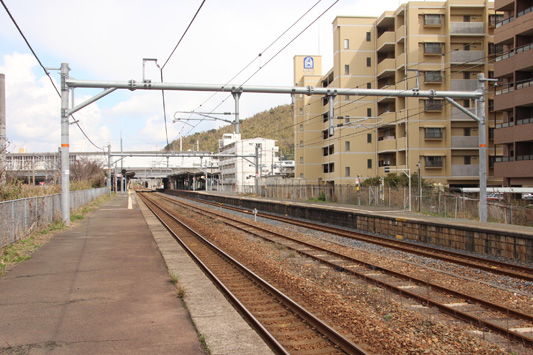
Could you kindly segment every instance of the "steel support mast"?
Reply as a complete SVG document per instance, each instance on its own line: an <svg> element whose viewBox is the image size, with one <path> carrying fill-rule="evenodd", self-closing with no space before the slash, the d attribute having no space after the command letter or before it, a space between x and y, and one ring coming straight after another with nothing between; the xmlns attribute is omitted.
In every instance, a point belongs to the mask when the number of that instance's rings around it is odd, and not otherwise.
<svg viewBox="0 0 533 355"><path fill-rule="evenodd" d="M70 216L69 185L69 155L68 117L80 109L101 98L117 89L140 90L165 90L190 91L231 92L235 99L235 133L239 133L239 100L242 93L287 94L293 95L300 94L309 96L316 95L325 96L332 98L338 95L361 96L425 97L430 98L443 98L460 107L462 111L474 117L478 122L483 121L483 131L480 124L480 180L480 187L486 186L486 157L481 158L481 154L486 154L486 146L484 132L485 113L481 112L482 121L458 104L452 99L475 99L480 101L480 105L484 105L484 90L470 91L440 91L430 90L422 91L418 89L404 90L361 89L357 88L329 88L306 86L308 87L255 86L204 84L189 84L154 82L149 80L137 81L133 80L125 81L98 81L76 80L68 77L69 69L67 63L62 63L61 68L62 98L61 105L61 124L62 134L61 138L62 174L62 199L63 221L68 224ZM68 99L68 93L70 88L101 88L106 90L90 99L69 110ZM483 192L480 207L480 219L486 218L486 192ZM333 114L330 112L330 126L328 131L333 129L332 124ZM480 75L480 88L485 79ZM481 211L484 200L485 212ZM332 111L332 104L329 110ZM481 142L483 138L483 147Z"/></svg>

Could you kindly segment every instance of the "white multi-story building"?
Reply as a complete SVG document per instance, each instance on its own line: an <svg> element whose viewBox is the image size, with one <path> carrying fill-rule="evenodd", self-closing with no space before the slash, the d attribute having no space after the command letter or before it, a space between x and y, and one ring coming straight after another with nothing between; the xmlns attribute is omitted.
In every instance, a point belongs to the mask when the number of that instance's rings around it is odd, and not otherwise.
<svg viewBox="0 0 533 355"><path fill-rule="evenodd" d="M227 154L246 155L252 156L256 154L256 146L259 146L258 156L259 156L258 168L256 169L254 157L242 158L244 157L221 157L219 165L222 188L229 189L230 187L236 191L245 193L252 192L255 185L256 178L270 175L279 174L279 159L278 155L279 147L275 146L276 140L262 138L242 139L240 134L224 134L221 140L219 140L219 152Z"/></svg>

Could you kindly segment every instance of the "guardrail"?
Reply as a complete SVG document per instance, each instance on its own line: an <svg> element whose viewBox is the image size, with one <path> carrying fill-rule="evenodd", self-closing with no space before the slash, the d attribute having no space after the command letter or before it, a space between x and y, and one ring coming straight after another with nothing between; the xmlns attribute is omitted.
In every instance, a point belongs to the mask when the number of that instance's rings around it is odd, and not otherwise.
<svg viewBox="0 0 533 355"><path fill-rule="evenodd" d="M35 231L45 227L55 220L61 219L62 214L61 207L61 194L55 194L53 195L43 196L6 201L0 202L0 249L23 238ZM73 211L87 204L96 198L106 193L109 189L103 188L73 191L70 192L71 210Z"/></svg>

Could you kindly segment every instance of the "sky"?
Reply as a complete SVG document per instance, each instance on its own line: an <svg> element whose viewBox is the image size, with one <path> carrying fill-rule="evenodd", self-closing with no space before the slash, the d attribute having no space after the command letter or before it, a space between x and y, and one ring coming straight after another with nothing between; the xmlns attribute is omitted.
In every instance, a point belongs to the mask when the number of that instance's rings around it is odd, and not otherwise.
<svg viewBox="0 0 533 355"><path fill-rule="evenodd" d="M403 1L395 0L370 1L366 0L206 0L187 33L183 35L203 0L90 0L2 0L26 37L58 88L60 81L58 69L62 63L69 63L71 77L80 80L143 81L143 58L155 58L163 71L164 81L175 83L224 84L279 86L293 86L293 56L298 55L322 55L324 73L332 67L332 23L336 16L379 16L385 11L395 11ZM228 123L211 120L200 121L194 120L172 123L177 111L218 112L235 112L234 99L227 93L165 91L165 111L161 91L118 90L73 114L90 140L86 139L77 125L70 125L70 151L95 152L111 144L112 151L119 151L122 139L123 150L161 150L169 142L192 133L217 128ZM60 98L3 7L0 5L0 73L5 74L6 90L6 124L9 153L25 148L27 152L54 152L60 145ZM291 103L290 95L247 93L240 97L240 118L244 119L276 106ZM144 78L161 82L161 72L153 62L146 62ZM101 89L79 89L73 93L77 105L98 93ZM270 47L273 42L309 10L305 16ZM200 118L196 115L177 114L179 118ZM173 50L182 36L182 40L172 56ZM218 116L227 119L232 116Z"/></svg>

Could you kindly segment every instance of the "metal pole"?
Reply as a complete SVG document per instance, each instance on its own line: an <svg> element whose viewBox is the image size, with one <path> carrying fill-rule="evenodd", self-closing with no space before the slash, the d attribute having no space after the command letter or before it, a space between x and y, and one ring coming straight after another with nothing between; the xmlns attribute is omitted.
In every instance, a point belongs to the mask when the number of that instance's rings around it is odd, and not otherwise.
<svg viewBox="0 0 533 355"><path fill-rule="evenodd" d="M255 174L255 194L257 195L259 194L258 177L259 172L258 168L259 158L259 145L257 142L255 145L255 165L256 169Z"/></svg>
<svg viewBox="0 0 533 355"><path fill-rule="evenodd" d="M479 119L478 125L479 139L479 165L480 187L480 197L479 214L480 222L487 222L487 196L486 192L487 184L487 176L486 135L485 104L485 90L484 92L485 82L484 73L480 73L478 76L478 91L483 94L478 99L478 110L477 115Z"/></svg>
<svg viewBox="0 0 533 355"><path fill-rule="evenodd" d="M232 94L235 100L235 111L234 128L235 134L240 134L240 130L239 126L240 124L239 111L239 100L242 92L241 90L239 91L233 91Z"/></svg>
<svg viewBox="0 0 533 355"><path fill-rule="evenodd" d="M61 66L61 169L62 189L61 198L62 220L68 227L70 224L70 184L69 177L70 179L69 162L69 124L68 120L69 96L69 88L66 83L69 75L69 68L67 63L62 63Z"/></svg>
<svg viewBox="0 0 533 355"><path fill-rule="evenodd" d="M111 145L108 145L108 174L107 179L108 195L110 198L111 194Z"/></svg>
<svg viewBox="0 0 533 355"><path fill-rule="evenodd" d="M5 74L0 74L0 185L4 185L6 182L6 151L7 147L6 128L6 117L5 94Z"/></svg>

